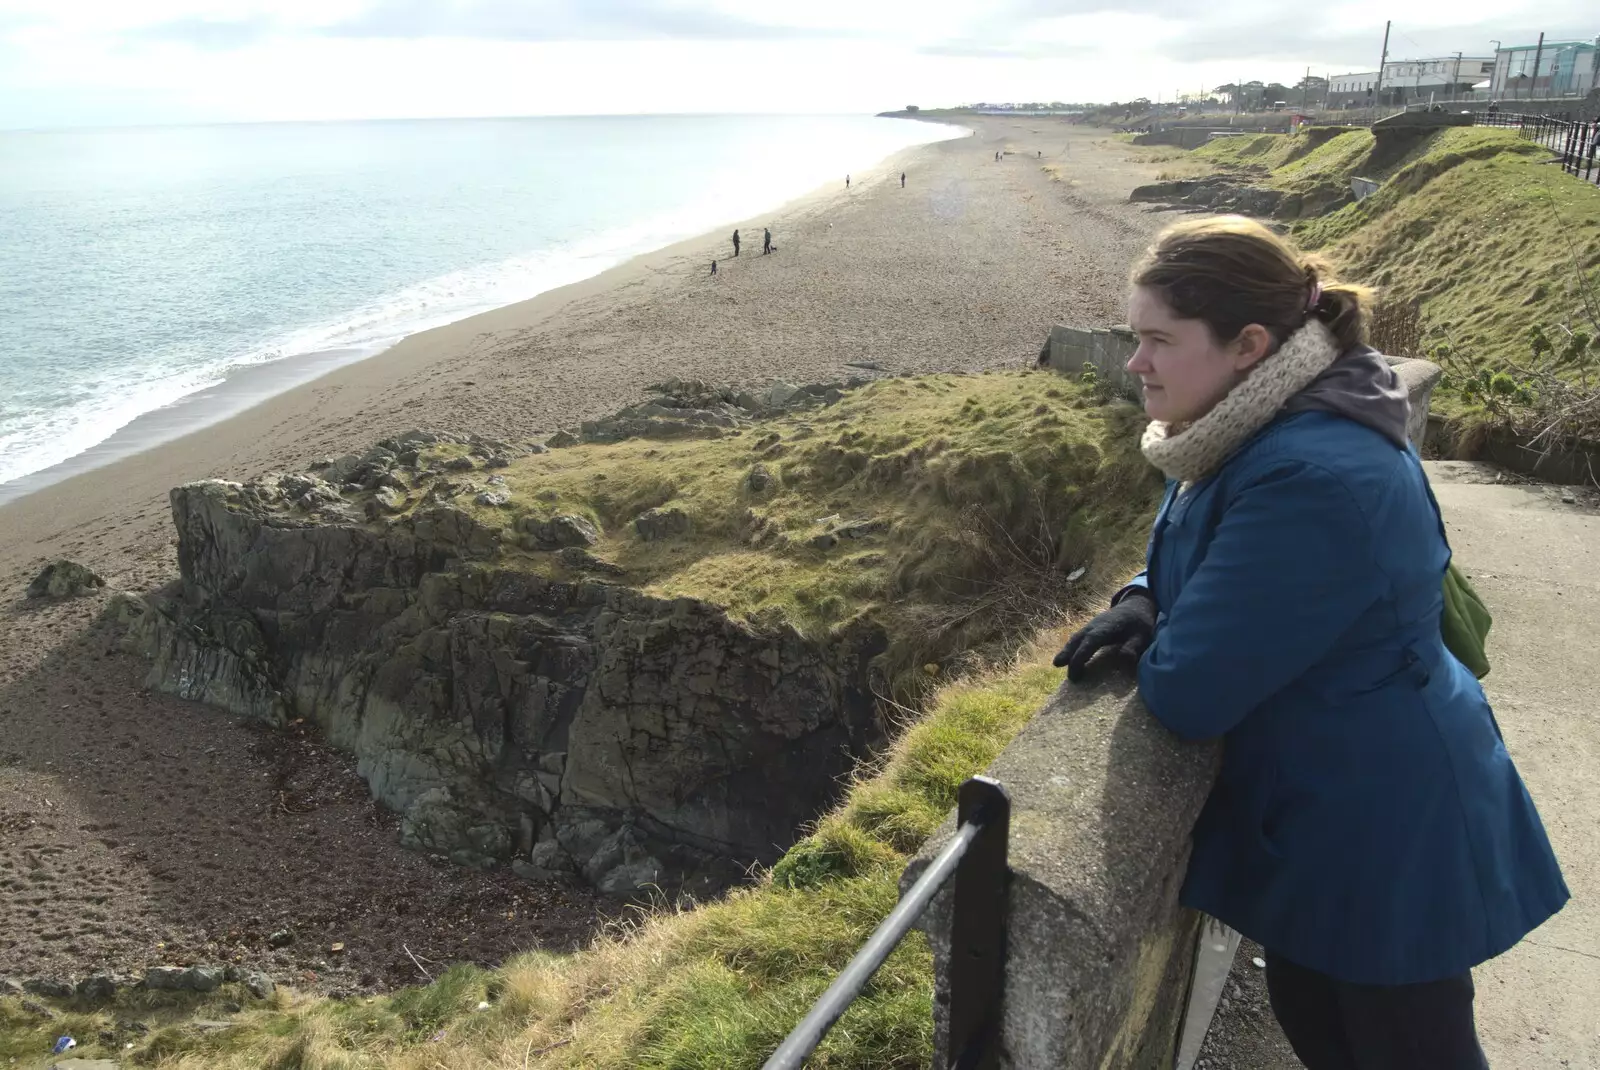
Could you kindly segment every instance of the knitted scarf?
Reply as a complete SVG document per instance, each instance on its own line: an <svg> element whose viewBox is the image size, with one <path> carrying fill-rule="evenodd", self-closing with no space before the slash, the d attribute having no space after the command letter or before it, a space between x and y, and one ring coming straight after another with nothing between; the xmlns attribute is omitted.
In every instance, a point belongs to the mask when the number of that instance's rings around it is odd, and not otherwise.
<svg viewBox="0 0 1600 1070"><path fill-rule="evenodd" d="M1287 339L1277 351L1256 364L1240 383L1207 413L1183 427L1154 420L1145 430L1140 447L1146 458L1169 477L1187 485L1212 475L1236 450L1274 418L1288 400L1306 388L1337 359L1339 352L1333 336L1322 322L1314 318Z"/></svg>

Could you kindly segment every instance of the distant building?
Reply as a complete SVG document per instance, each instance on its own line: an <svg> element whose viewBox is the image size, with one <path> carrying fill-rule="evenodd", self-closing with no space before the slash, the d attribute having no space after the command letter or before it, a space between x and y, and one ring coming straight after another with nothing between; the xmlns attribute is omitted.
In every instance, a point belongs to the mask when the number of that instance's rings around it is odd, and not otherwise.
<svg viewBox="0 0 1600 1070"><path fill-rule="evenodd" d="M1494 58L1488 90L1489 97L1501 99L1537 97L1582 96L1597 86L1597 69L1600 65L1600 38L1592 41L1551 41L1500 48Z"/></svg>
<svg viewBox="0 0 1600 1070"><path fill-rule="evenodd" d="M1374 102L1373 95L1378 79L1378 72L1356 72L1330 76L1326 98L1326 107L1338 109L1365 106Z"/></svg>
<svg viewBox="0 0 1600 1070"><path fill-rule="evenodd" d="M1495 57L1486 55L1472 56L1449 56L1389 61L1383 65L1381 80L1378 72L1361 72L1333 76L1329 81L1328 106L1332 108L1375 106L1396 106L1432 100L1473 99L1476 95L1473 88L1488 79L1494 67Z"/></svg>

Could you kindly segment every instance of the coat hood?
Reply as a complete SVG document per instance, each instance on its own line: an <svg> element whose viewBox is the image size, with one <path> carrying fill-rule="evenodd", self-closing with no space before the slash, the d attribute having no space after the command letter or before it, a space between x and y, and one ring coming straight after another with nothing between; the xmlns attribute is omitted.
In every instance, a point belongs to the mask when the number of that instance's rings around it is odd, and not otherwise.
<svg viewBox="0 0 1600 1070"><path fill-rule="evenodd" d="M1291 398L1282 409L1287 414L1310 411L1329 412L1351 420L1377 431L1402 448L1409 444L1408 428L1410 412L1408 395L1397 374L1380 353L1369 346L1361 345L1347 350L1304 389Z"/></svg>

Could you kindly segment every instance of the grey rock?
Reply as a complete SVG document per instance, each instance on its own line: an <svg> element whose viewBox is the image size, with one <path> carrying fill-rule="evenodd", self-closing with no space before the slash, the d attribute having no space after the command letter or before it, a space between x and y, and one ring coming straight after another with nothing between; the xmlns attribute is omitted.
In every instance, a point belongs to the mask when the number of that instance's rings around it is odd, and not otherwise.
<svg viewBox="0 0 1600 1070"><path fill-rule="evenodd" d="M42 977L26 980L23 984L23 989L28 993L39 997L64 999L72 997L75 993L75 987L71 981L57 978Z"/></svg>
<svg viewBox="0 0 1600 1070"><path fill-rule="evenodd" d="M692 523L688 515L677 507L667 508L650 509L633 520L635 529L641 539L647 542L687 534L692 530Z"/></svg>
<svg viewBox="0 0 1600 1070"><path fill-rule="evenodd" d="M105 1002L114 998L120 986L118 978L108 974L93 974L77 984L77 994L81 999L96 1003Z"/></svg>
<svg viewBox="0 0 1600 1070"><path fill-rule="evenodd" d="M339 457L326 459L322 462L310 467L319 472L321 479L331 484L342 484L348 481L350 477L361 464L361 458L355 454L347 454Z"/></svg>
<svg viewBox="0 0 1600 1070"><path fill-rule="evenodd" d="M855 756L883 742L871 685L871 664L887 643L880 626L861 620L822 637L805 637L779 619L735 620L720 607L687 598L659 598L612 581L620 570L588 552L601 534L583 517L520 522L516 538L541 542L584 575L547 578L499 557L504 529L449 503L420 503L410 515L379 525L299 506L318 487L311 477L272 476L246 483L212 480L180 486L171 494L181 585L146 597L147 609L128 626L124 646L149 660L147 685L274 725L302 716L353 758L376 799L402 816L402 836L414 847L468 866L505 865L516 859L549 874L569 871L621 895L648 884L701 891L738 878L743 866L773 863L808 823L835 803Z"/></svg>
<svg viewBox="0 0 1600 1070"><path fill-rule="evenodd" d="M186 971L183 967L165 966L158 966L148 969L144 974L143 987L150 990L167 991L183 990L183 977Z"/></svg>
<svg viewBox="0 0 1600 1070"><path fill-rule="evenodd" d="M286 947L292 944L295 939L294 933L287 929L281 929L270 934L267 939L268 948L278 949Z"/></svg>
<svg viewBox="0 0 1600 1070"><path fill-rule="evenodd" d="M448 471L470 471L477 468L476 462L469 456L458 456L445 461L442 467Z"/></svg>
<svg viewBox="0 0 1600 1070"><path fill-rule="evenodd" d="M582 547L570 546L559 551L559 559L568 567L582 571L595 572L615 576L624 575L624 569L613 563L597 557Z"/></svg>
<svg viewBox="0 0 1600 1070"><path fill-rule="evenodd" d="M216 990L223 982L223 971L222 967L204 966L194 966L185 969L179 979L179 986L184 990L198 992L208 992Z"/></svg>
<svg viewBox="0 0 1600 1070"><path fill-rule="evenodd" d="M600 533L589 520L581 516L562 514L546 520L533 516L523 518L519 525L524 535L523 544L527 549L544 550L555 550L567 547L589 547L599 544Z"/></svg>
<svg viewBox="0 0 1600 1070"><path fill-rule="evenodd" d="M761 464L755 464L746 477L745 484L747 489L756 494L763 494L775 484L775 478L767 467Z"/></svg>
<svg viewBox="0 0 1600 1070"><path fill-rule="evenodd" d="M767 408L781 408L792 399L798 392L797 388L785 382L779 381L763 391L761 397Z"/></svg>
<svg viewBox="0 0 1600 1070"><path fill-rule="evenodd" d="M25 597L32 600L73 598L103 588L106 581L85 566L62 558L49 564L28 584Z"/></svg>
<svg viewBox="0 0 1600 1070"><path fill-rule="evenodd" d="M811 536L808 543L814 548L822 550L829 550L838 545L839 537L830 531Z"/></svg>
<svg viewBox="0 0 1600 1070"><path fill-rule="evenodd" d="M0 978L0 996L18 997L24 994L26 990L21 983L11 978Z"/></svg>
<svg viewBox="0 0 1600 1070"><path fill-rule="evenodd" d="M388 486L383 486L375 493L372 500L377 515L392 514L404 511L409 501L408 495L404 491Z"/></svg>
<svg viewBox="0 0 1600 1070"><path fill-rule="evenodd" d="M274 994L276 986L272 979L264 972L257 970L250 970L242 973L240 977L240 982L251 996L256 999L266 999Z"/></svg>
<svg viewBox="0 0 1600 1070"><path fill-rule="evenodd" d="M581 440L576 434L563 429L558 431L547 439L544 444L547 449L563 448L578 445Z"/></svg>
<svg viewBox="0 0 1600 1070"><path fill-rule="evenodd" d="M480 492L474 499L475 503L481 506L492 507L504 507L511 503L511 495L509 491L503 488L494 488Z"/></svg>

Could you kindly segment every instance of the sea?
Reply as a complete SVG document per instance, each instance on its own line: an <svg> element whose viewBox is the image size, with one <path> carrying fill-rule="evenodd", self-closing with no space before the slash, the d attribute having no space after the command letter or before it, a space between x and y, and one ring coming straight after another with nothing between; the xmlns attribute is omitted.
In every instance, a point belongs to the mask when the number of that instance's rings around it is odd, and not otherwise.
<svg viewBox="0 0 1600 1070"><path fill-rule="evenodd" d="M381 359L382 350L408 335L586 278L633 256L765 211L853 172L858 176L903 148L966 134L953 126L866 116L640 116L220 125L0 133L0 502L34 486L73 458L115 459L118 429L176 405L187 415L167 423L179 435L207 416L193 401L250 367L317 353L307 376L356 359ZM130 440L125 452L150 443L146 436Z"/></svg>

